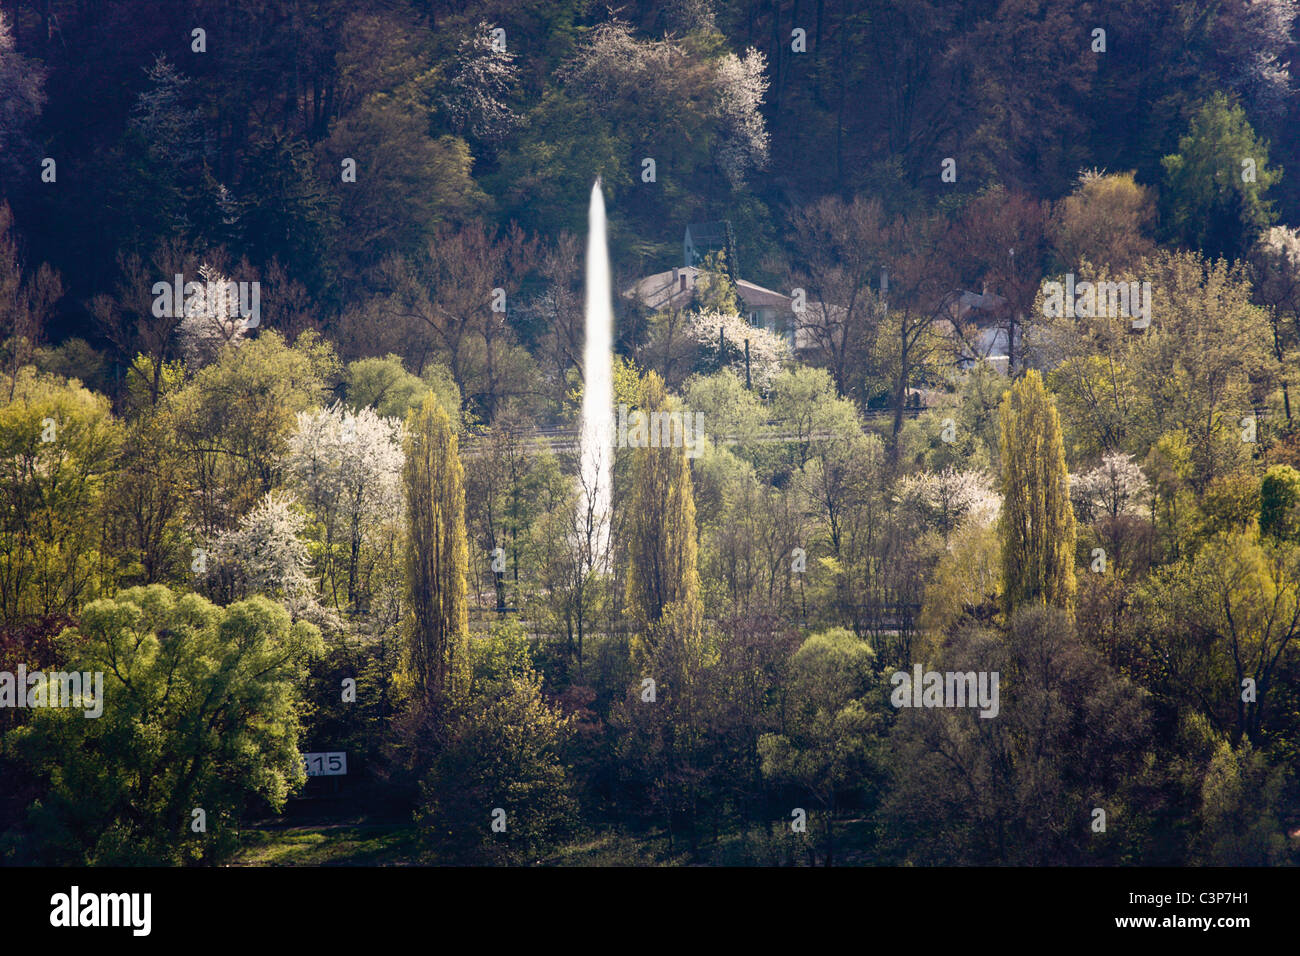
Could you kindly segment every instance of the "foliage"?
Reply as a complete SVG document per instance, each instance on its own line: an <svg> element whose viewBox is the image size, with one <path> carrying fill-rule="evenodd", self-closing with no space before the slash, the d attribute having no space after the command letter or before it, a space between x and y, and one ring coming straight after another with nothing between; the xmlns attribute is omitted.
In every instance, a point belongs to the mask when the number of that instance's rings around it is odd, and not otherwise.
<svg viewBox="0 0 1300 956"><path fill-rule="evenodd" d="M1069 499L1069 484L1058 414L1036 371L1031 370L1005 395L1002 408L1001 475L1002 510L1000 520L1004 594L1008 611L1033 603L1053 605L1068 611L1072 606L1076 587L1074 571L1075 520Z"/></svg>
<svg viewBox="0 0 1300 956"><path fill-rule="evenodd" d="M177 595L158 584L87 604L77 627L60 638L61 660L68 669L103 674L103 716L89 720L78 709L46 708L34 712L31 722L6 738L5 747L20 756L49 785L43 796L29 808L28 824L35 839L28 844L43 862L66 865L177 864L196 860L218 861L236 847L239 818L262 800L277 810L306 777L298 750L297 682L307 661L324 650L317 630L307 623L291 623L288 612L260 596L220 609L195 594ZM197 829L196 809L204 811L206 830Z"/></svg>
<svg viewBox="0 0 1300 956"><path fill-rule="evenodd" d="M448 416L439 403L430 397L408 416L403 474L410 539L407 561L407 584L412 615L409 626L408 665L418 705L437 710L463 690L468 673L468 632L466 578L468 560L465 521L464 470L457 452L457 439Z"/></svg>
<svg viewBox="0 0 1300 956"><path fill-rule="evenodd" d="M1268 146L1257 138L1243 110L1220 93L1203 103L1190 119L1188 133L1179 139L1179 152L1165 157L1165 202L1164 221L1170 235L1205 253L1208 258L1239 257L1274 219L1273 204L1263 196L1281 177L1281 170L1268 166ZM1253 163L1253 176L1242 164Z"/></svg>

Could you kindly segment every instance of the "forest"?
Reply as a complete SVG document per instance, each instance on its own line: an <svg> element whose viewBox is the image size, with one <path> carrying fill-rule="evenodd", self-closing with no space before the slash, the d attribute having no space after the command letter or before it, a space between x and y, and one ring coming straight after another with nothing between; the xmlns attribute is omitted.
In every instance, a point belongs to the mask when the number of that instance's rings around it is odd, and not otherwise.
<svg viewBox="0 0 1300 956"><path fill-rule="evenodd" d="M0 865L913 866L1285 866L1300 863L1300 397L1300 110L1292 64L1300 34L1291 0L132 0L0 0ZM608 512L599 514L579 456L590 390L592 184L606 209L612 337Z"/></svg>

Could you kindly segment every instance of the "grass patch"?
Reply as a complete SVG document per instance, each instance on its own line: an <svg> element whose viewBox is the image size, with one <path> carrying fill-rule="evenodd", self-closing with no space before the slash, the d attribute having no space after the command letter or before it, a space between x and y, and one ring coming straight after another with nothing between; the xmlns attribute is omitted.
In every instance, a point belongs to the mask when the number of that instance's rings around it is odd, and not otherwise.
<svg viewBox="0 0 1300 956"><path fill-rule="evenodd" d="M241 845L231 862L238 866L357 866L410 865L422 862L423 850L415 824L389 825L340 825L255 829L245 830L241 835Z"/></svg>

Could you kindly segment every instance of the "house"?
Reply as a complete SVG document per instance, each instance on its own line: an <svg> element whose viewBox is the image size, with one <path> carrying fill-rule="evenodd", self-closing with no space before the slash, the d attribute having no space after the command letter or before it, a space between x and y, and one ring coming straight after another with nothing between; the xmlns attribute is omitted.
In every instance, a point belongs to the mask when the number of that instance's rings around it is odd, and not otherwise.
<svg viewBox="0 0 1300 956"><path fill-rule="evenodd" d="M801 351L814 347L815 341L797 321L791 296L737 277L734 235L729 221L722 220L688 225L683 236L683 266L644 277L622 293L625 299L637 302L652 312L684 310L695 306L695 288L704 272L699 266L710 253L724 252L727 271L743 313L753 325L784 336L794 350ZM817 304L809 302L810 311Z"/></svg>
<svg viewBox="0 0 1300 956"><path fill-rule="evenodd" d="M982 358L1004 374L1008 371L1010 354L1007 324L1004 320L1007 299L985 289L980 293L962 291L953 295L949 300L942 316L936 323L940 331L953 339L958 367L968 369Z"/></svg>
<svg viewBox="0 0 1300 956"><path fill-rule="evenodd" d="M743 314L753 325L784 336L797 351L812 347L814 343L807 331L796 323L792 297L742 279L734 279L733 284ZM646 276L624 291L623 298L637 302L652 312L683 310L695 307L695 288L705 271L695 266L684 266Z"/></svg>

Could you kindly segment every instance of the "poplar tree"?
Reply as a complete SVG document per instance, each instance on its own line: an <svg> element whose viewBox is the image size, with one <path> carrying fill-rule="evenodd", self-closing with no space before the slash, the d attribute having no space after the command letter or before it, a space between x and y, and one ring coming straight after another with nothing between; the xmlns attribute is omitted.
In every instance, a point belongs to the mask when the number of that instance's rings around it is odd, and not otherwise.
<svg viewBox="0 0 1300 956"><path fill-rule="evenodd" d="M407 573L412 615L408 656L417 697L432 706L466 688L468 680L468 629L466 575L468 555L465 515L464 471L457 452L458 441L450 418L432 392L408 415L403 472L409 523Z"/></svg>
<svg viewBox="0 0 1300 956"><path fill-rule="evenodd" d="M628 503L628 570L626 596L627 609L639 632L653 636L665 625L681 630L684 638L698 631L701 618L697 558L697 532L691 476L684 446L670 447L640 447L632 450L631 494ZM664 381L652 371L642 381L639 405L648 417L670 410ZM668 428L662 431L666 443Z"/></svg>
<svg viewBox="0 0 1300 956"><path fill-rule="evenodd" d="M1037 371L1032 369L1004 395L1001 408L1001 491L1004 498L1000 521L1005 602L1008 613L1025 604L1051 605L1071 611L1076 587L1074 568L1076 526L1069 494L1069 480L1058 414Z"/></svg>

